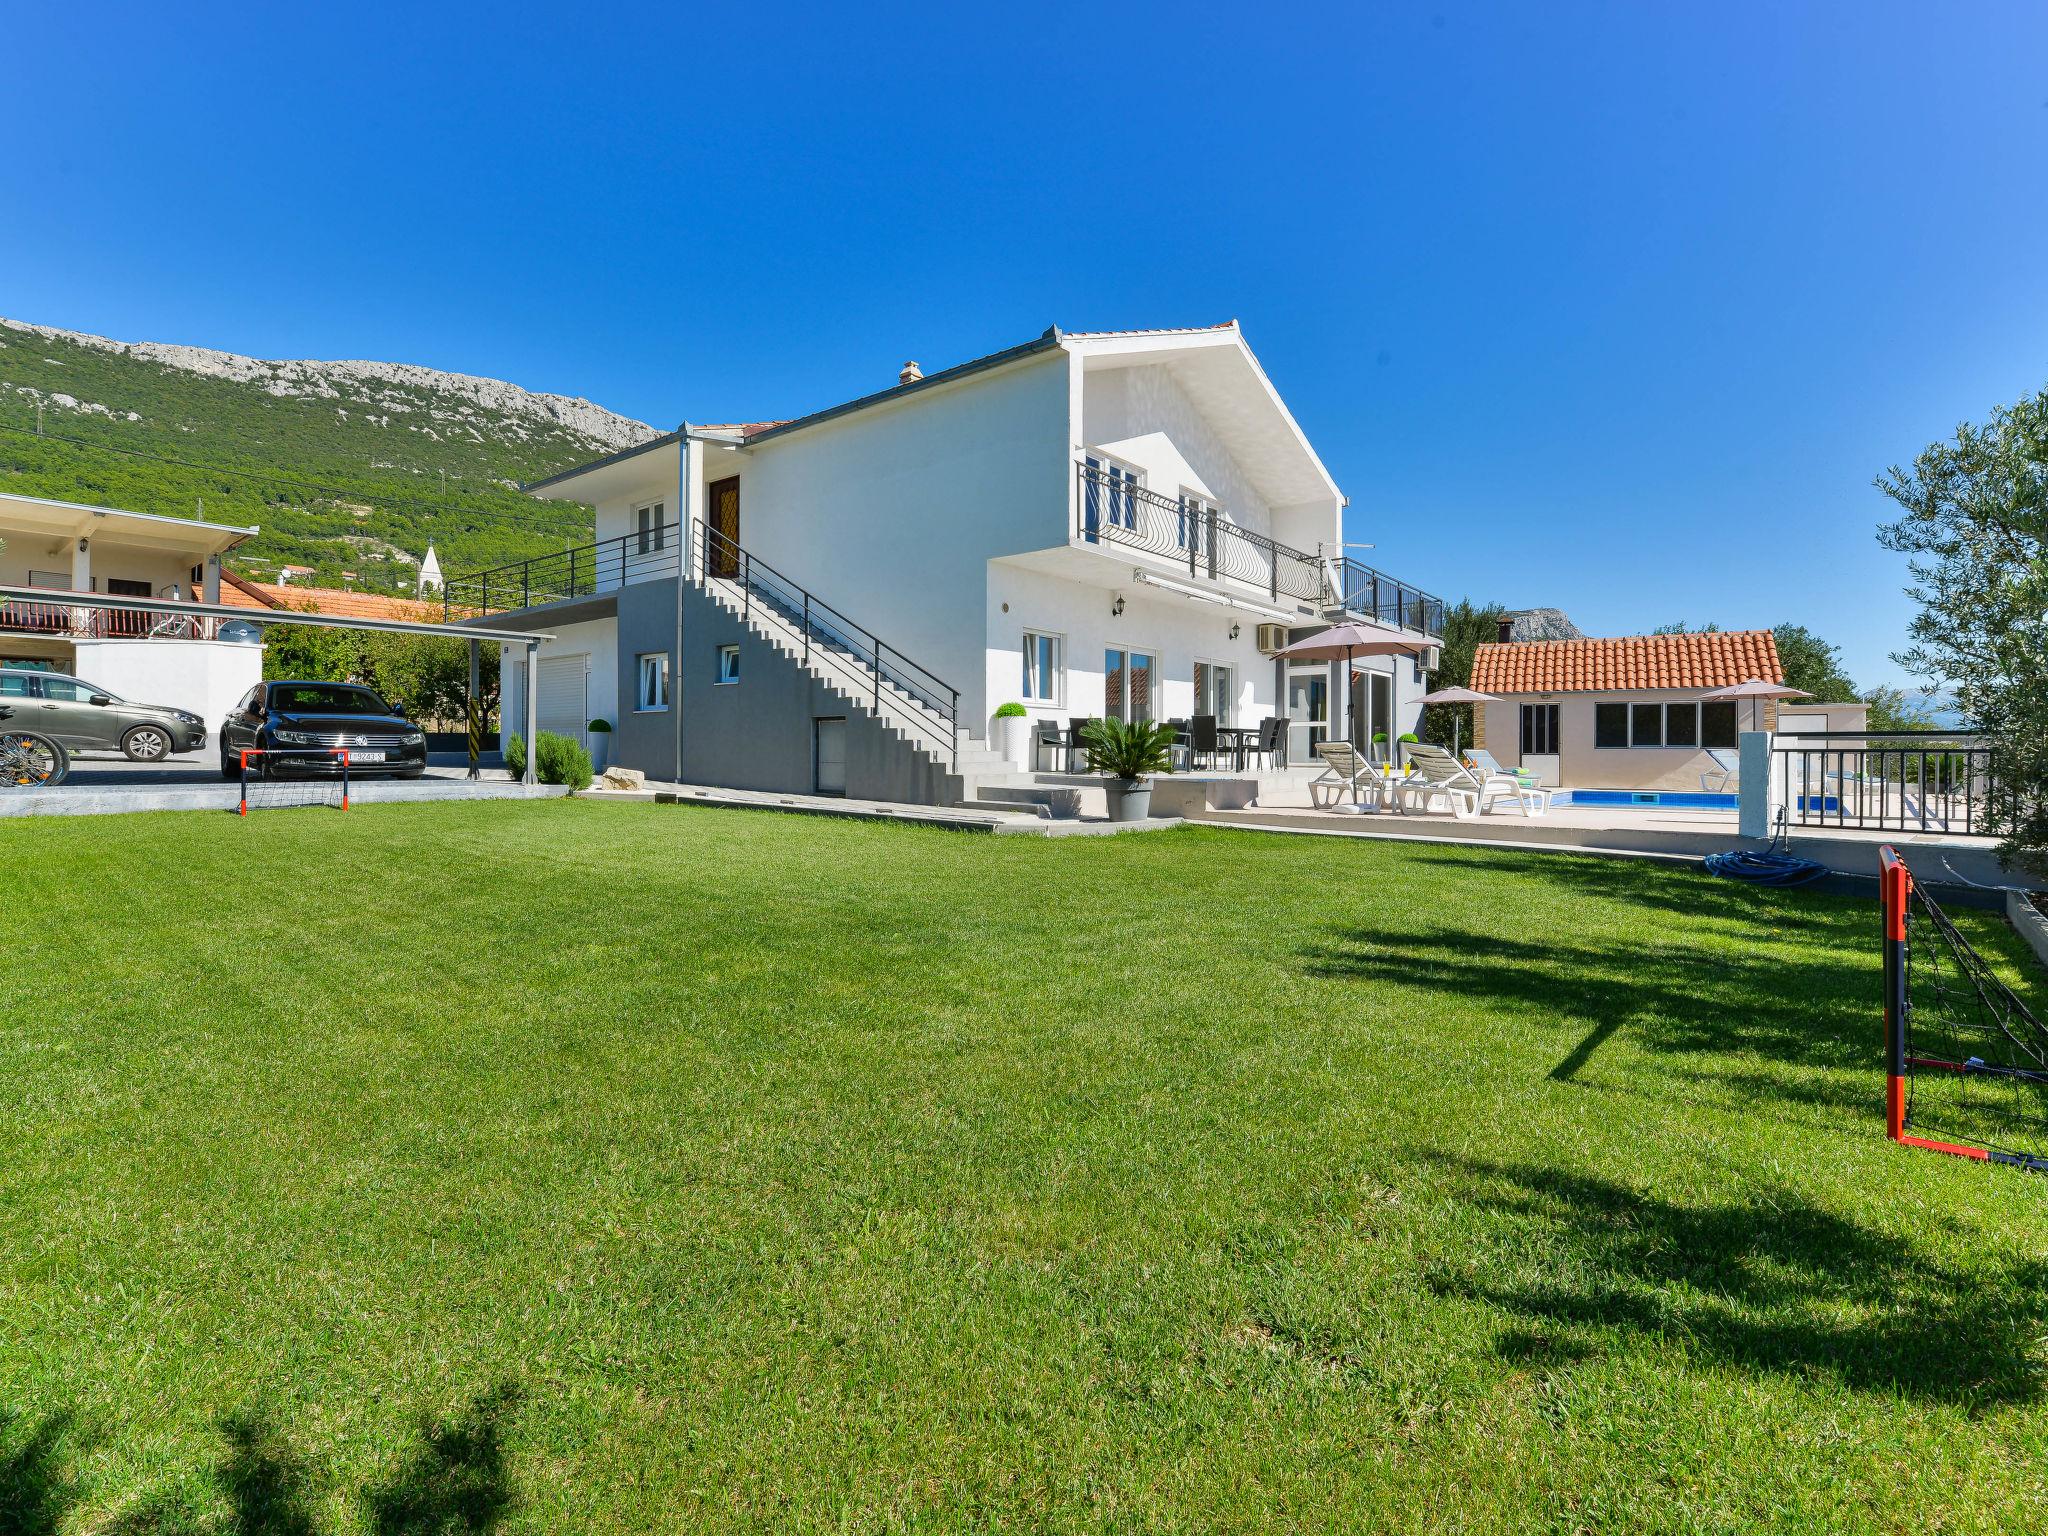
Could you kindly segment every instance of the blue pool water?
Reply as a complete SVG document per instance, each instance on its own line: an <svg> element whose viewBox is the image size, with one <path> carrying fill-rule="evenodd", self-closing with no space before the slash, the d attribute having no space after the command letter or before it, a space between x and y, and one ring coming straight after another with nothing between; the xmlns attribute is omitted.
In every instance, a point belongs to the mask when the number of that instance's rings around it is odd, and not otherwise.
<svg viewBox="0 0 2048 1536"><path fill-rule="evenodd" d="M1637 806L1698 809L1731 810L1738 809L1739 797L1733 793L1673 791L1638 791L1595 789L1572 789L1553 792L1553 804L1587 806Z"/></svg>

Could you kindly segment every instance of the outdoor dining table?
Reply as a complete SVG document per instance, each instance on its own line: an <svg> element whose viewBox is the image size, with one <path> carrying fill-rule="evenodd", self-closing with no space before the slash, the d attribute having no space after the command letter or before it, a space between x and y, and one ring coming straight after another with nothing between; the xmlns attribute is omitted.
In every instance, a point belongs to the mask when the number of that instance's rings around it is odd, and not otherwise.
<svg viewBox="0 0 2048 1536"><path fill-rule="evenodd" d="M1217 732L1219 742L1228 739L1231 745L1234 769L1241 772L1246 768L1249 750L1260 734L1256 727L1228 727L1218 725Z"/></svg>

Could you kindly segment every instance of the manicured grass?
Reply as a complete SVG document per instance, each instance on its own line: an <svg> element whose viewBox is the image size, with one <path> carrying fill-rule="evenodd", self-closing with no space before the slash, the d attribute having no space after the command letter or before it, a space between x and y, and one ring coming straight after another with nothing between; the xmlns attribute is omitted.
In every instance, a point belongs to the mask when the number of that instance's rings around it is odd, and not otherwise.
<svg viewBox="0 0 2048 1536"><path fill-rule="evenodd" d="M0 823L13 906L0 996L0 1530L630 1530L763 1529L2011 1530L2048 1525L2048 1179L1893 1148L1881 1138L1875 915L1865 902L1737 888L1678 867L1200 830L1111 840L1005 840L741 812L555 802ZM1988 917L1969 931L2015 957Z"/></svg>

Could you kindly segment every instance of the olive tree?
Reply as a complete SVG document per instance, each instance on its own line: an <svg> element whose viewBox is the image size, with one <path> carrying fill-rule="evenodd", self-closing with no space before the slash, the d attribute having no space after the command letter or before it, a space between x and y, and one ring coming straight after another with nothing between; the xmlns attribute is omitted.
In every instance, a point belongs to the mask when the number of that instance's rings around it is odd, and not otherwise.
<svg viewBox="0 0 2048 1536"><path fill-rule="evenodd" d="M1953 441L1932 444L1906 470L1895 466L1877 479L1877 486L1903 509L1903 515L1879 530L1884 546L1908 554L1913 584L1907 591L1921 606L1909 629L1911 647L1894 657L1900 664L1951 689L1964 716L1989 740L2001 793L1990 801L1991 829L2003 835L2006 861L2048 872L2048 389L2011 406L1995 410L1987 424L1959 426Z"/></svg>

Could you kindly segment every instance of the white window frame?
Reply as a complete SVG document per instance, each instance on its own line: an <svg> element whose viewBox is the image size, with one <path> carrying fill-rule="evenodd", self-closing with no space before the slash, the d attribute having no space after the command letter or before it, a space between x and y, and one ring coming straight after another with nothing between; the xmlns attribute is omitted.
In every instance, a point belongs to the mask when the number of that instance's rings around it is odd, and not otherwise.
<svg viewBox="0 0 2048 1536"><path fill-rule="evenodd" d="M717 645L717 663L713 686L737 686L740 681L740 646L736 642Z"/></svg>
<svg viewBox="0 0 2048 1536"><path fill-rule="evenodd" d="M1240 680L1240 668L1235 662L1198 654L1194 659L1196 669L1207 668L1213 673L1219 669L1229 676L1229 699L1225 708L1216 712L1219 726L1234 727L1237 723L1234 718L1236 697ZM1197 690L1193 714L1198 715L1209 712L1205 706L1205 702Z"/></svg>
<svg viewBox="0 0 2048 1536"><path fill-rule="evenodd" d="M666 712L671 691L669 656L666 651L638 653L635 660L636 696L635 713L649 713ZM658 696L659 702L649 702L649 662L658 663L655 673L659 683Z"/></svg>
<svg viewBox="0 0 2048 1536"><path fill-rule="evenodd" d="M1048 630L1027 628L1022 631L1023 666L1020 675L1026 679L1022 699L1027 708L1035 707L1056 710L1063 708L1066 695L1065 635ZM1039 640L1049 640L1052 645L1052 675L1049 692L1032 692L1029 680L1034 676ZM1037 680L1042 686L1046 680L1041 678Z"/></svg>
<svg viewBox="0 0 2048 1536"><path fill-rule="evenodd" d="M634 555L638 557L665 551L666 543L665 497L634 504L629 513L629 533L634 539ZM656 513L643 522L643 514Z"/></svg>
<svg viewBox="0 0 2048 1536"><path fill-rule="evenodd" d="M1135 495L1126 495L1124 491L1142 491L1147 489L1145 472L1141 467L1096 449L1085 449L1082 460L1087 467L1111 475L1112 485L1099 485L1091 481L1082 486L1082 495L1099 497L1097 535L1103 526L1120 527L1129 532L1137 529L1139 500ZM1122 480L1125 490L1120 491L1116 482Z"/></svg>
<svg viewBox="0 0 2048 1536"><path fill-rule="evenodd" d="M1165 669L1163 652L1158 648L1134 643L1114 644L1104 642L1102 649L1104 656L1104 715L1108 715L1107 692L1107 651L1116 650L1123 656L1124 694L1122 710L1118 715L1110 717L1127 722L1134 720L1130 710L1131 657L1135 654L1150 658L1151 685L1149 702L1153 712L1147 717L1156 723L1164 718L1160 711Z"/></svg>
<svg viewBox="0 0 2048 1536"><path fill-rule="evenodd" d="M1222 507L1215 497L1183 485L1179 493L1179 511L1176 521L1176 544L1183 553L1192 549L1198 557L1205 557L1214 551L1215 540L1214 532L1205 538L1200 535L1205 528L1212 528L1224 521Z"/></svg>

